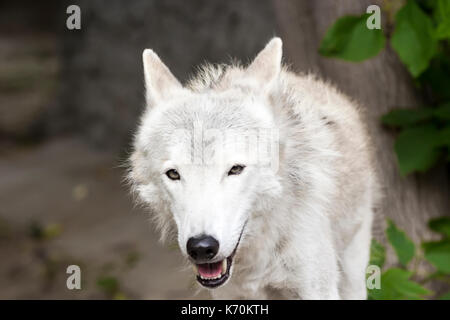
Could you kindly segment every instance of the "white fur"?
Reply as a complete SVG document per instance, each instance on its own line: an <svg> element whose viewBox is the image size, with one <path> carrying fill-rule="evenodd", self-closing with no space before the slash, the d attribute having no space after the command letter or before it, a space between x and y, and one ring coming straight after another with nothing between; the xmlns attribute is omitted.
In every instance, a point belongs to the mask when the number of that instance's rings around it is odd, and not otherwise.
<svg viewBox="0 0 450 320"><path fill-rule="evenodd" d="M281 66L282 46L280 38L274 38L259 54L249 67L203 65L198 75L183 88L154 52L148 49L143 54L148 106L136 134L129 178L141 201L147 205L164 239L176 236L182 253L186 255L186 243L189 238L203 233L215 237L220 243L218 257L225 258L231 254L246 223L234 260L231 277L225 285L212 291L214 298L366 299L365 269L368 262L373 208L378 196L377 182L372 162L370 142L357 105L331 86L310 75L295 75ZM201 133L213 129L220 132L233 129L239 131L268 128L279 133L279 156L277 168L248 164L249 154L241 150L236 151L236 145L212 138L206 141L201 138ZM240 175L230 176L226 174L235 163L247 165ZM181 180L175 181L168 179L164 172L174 168L180 173ZM205 163L205 158L214 157L220 151L220 160ZM201 131L199 136L187 134L193 130Z"/></svg>

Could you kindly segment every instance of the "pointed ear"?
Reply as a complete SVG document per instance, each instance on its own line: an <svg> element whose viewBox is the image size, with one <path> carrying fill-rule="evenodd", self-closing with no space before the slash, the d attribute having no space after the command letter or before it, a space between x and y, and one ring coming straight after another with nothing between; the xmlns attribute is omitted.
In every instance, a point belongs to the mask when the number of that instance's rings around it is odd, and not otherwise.
<svg viewBox="0 0 450 320"><path fill-rule="evenodd" d="M262 51L261 50L254 60L247 69L246 74L257 80L259 84L263 85L270 82L277 77L280 72L281 68L282 50L282 39L276 37L269 41L269 42Z"/></svg>
<svg viewBox="0 0 450 320"><path fill-rule="evenodd" d="M165 64L161 61L157 54L151 49L145 49L143 53L143 61L145 81L146 91L146 99L147 105L152 107L163 100L168 98L178 90L182 89L181 85Z"/></svg>

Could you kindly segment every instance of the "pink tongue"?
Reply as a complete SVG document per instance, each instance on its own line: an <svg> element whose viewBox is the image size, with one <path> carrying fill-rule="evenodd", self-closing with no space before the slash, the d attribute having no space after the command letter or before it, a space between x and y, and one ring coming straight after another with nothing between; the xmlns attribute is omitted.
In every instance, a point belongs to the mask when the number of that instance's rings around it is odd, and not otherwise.
<svg viewBox="0 0 450 320"><path fill-rule="evenodd" d="M205 278L214 278L220 275L222 271L222 261L215 263L197 264L198 271L201 276Z"/></svg>

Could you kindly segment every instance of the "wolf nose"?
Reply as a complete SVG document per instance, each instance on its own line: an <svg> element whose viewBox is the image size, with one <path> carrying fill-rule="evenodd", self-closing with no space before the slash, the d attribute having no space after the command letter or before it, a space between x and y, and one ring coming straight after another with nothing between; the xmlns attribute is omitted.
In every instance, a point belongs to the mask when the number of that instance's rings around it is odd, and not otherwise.
<svg viewBox="0 0 450 320"><path fill-rule="evenodd" d="M219 242L214 238L210 236L201 236L196 238L192 237L188 240L187 245L187 252L194 260L199 261L206 261L212 259L217 253L219 249Z"/></svg>

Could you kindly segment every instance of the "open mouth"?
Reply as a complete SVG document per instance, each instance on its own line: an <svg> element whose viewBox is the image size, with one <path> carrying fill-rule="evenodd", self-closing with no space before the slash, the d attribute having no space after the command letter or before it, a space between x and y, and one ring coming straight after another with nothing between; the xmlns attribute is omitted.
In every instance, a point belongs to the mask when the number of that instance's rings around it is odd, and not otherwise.
<svg viewBox="0 0 450 320"><path fill-rule="evenodd" d="M210 288L215 288L222 285L228 280L230 276L230 272L234 256L236 252L246 225L247 221L246 221L242 229L235 247L231 255L228 257L220 261L209 263L195 264L195 268L197 273L197 281L205 287Z"/></svg>
<svg viewBox="0 0 450 320"><path fill-rule="evenodd" d="M214 263L196 264L197 277L197 281L202 285L209 288L214 288L219 286L225 283L229 277L230 273L230 270L232 262L232 256L229 257L220 261Z"/></svg>

